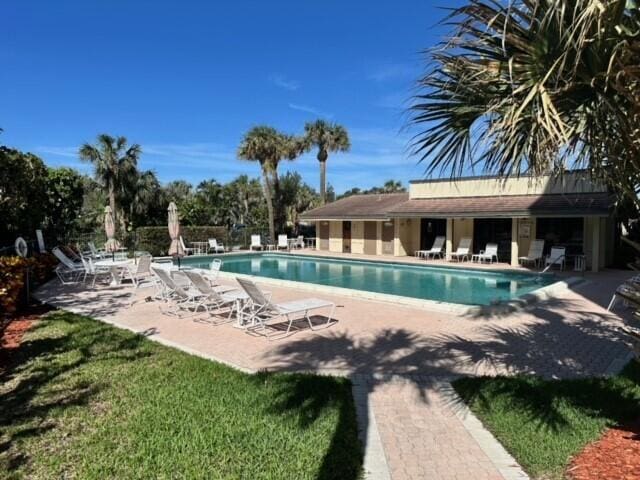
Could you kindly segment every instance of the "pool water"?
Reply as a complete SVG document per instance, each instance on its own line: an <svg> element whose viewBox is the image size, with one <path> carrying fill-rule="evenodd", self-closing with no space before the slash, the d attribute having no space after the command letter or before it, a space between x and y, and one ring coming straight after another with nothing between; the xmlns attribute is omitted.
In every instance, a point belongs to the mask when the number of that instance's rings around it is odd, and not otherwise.
<svg viewBox="0 0 640 480"><path fill-rule="evenodd" d="M182 265L208 269L213 258L219 258L223 261L221 270L227 272L360 290L450 303L470 305L488 305L496 302L514 299L554 282L554 276L514 272L503 272L424 265L410 265L394 263L343 259L290 254L266 253L188 257L181 260Z"/></svg>

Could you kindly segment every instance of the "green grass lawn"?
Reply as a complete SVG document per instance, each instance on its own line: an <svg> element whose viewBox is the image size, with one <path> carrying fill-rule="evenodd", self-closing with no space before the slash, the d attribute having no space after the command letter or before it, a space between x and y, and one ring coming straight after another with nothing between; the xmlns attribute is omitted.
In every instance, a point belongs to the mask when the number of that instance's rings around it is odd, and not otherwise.
<svg viewBox="0 0 640 480"><path fill-rule="evenodd" d="M102 478L351 479L360 478L362 455L357 436L355 412L348 380L323 376L272 374L246 375L224 366L165 347L144 338L90 319L65 312L54 312L37 324L26 336L10 368L0 372L0 478Z"/></svg>
<svg viewBox="0 0 640 480"><path fill-rule="evenodd" d="M467 378L454 381L454 388L484 424L533 478L561 479L571 456L579 452L586 444L599 438L605 428L640 418L640 364L632 361L619 376L607 379L561 380L547 381L530 376L487 378Z"/></svg>

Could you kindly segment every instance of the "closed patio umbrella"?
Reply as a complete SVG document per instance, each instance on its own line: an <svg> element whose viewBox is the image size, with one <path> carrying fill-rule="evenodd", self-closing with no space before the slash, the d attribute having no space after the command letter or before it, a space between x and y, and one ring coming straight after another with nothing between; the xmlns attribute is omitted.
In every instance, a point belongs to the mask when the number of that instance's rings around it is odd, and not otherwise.
<svg viewBox="0 0 640 480"><path fill-rule="evenodd" d="M168 208L168 228L171 241L168 253L172 256L178 258L178 267L180 267L180 259L184 254L184 250L180 241L179 242L180 228L177 208L174 202L171 202Z"/></svg>
<svg viewBox="0 0 640 480"><path fill-rule="evenodd" d="M115 226L112 209L108 205L105 209L105 216L104 220L105 224L105 231L107 238L105 245L105 250L113 253L113 259L115 259L115 252L120 248L120 244L115 238Z"/></svg>

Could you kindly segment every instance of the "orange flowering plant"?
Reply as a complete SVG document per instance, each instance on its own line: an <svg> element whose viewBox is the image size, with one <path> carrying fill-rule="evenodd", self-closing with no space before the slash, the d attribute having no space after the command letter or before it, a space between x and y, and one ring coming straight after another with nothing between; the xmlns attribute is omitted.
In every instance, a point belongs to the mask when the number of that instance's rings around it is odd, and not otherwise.
<svg viewBox="0 0 640 480"><path fill-rule="evenodd" d="M28 258L23 258L18 256L0 257L0 315L11 314L15 313L24 298L24 292L26 287L27 275L27 269L30 269L30 279L34 284L39 284L50 278L58 261L51 254L38 254Z"/></svg>

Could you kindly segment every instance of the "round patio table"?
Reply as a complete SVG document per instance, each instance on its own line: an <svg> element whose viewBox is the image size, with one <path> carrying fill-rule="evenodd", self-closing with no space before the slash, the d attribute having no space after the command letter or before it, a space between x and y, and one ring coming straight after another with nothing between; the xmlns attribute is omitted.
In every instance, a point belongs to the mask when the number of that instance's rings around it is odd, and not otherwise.
<svg viewBox="0 0 640 480"><path fill-rule="evenodd" d="M119 275L119 271L125 272L132 276L131 272L129 267L133 265L133 261L128 259L124 260L102 259L94 262L95 267L107 268L109 269L112 277L111 286L116 286L120 284L122 279L122 275Z"/></svg>

